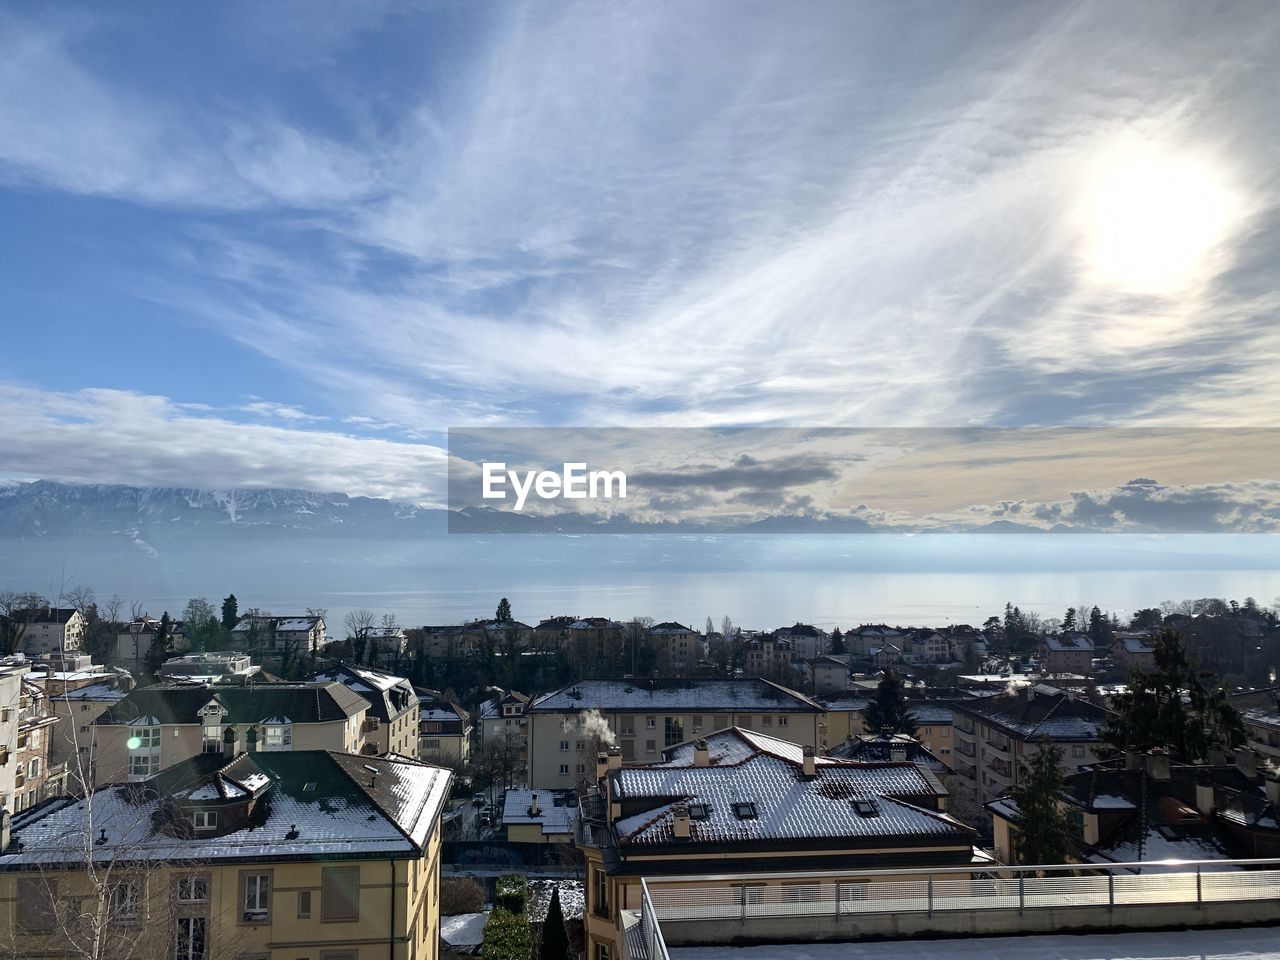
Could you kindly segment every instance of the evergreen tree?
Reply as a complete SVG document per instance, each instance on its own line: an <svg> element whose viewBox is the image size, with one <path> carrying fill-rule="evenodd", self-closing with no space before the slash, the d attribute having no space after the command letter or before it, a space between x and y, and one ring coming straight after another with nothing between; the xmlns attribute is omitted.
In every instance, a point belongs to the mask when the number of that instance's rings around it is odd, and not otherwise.
<svg viewBox="0 0 1280 960"><path fill-rule="evenodd" d="M846 653L846 647L841 630L837 627L833 629L831 636L831 653L835 655L841 655Z"/></svg>
<svg viewBox="0 0 1280 960"><path fill-rule="evenodd" d="M1088 633L1094 646L1099 649L1108 645L1111 639L1110 623L1096 604L1089 612Z"/></svg>
<svg viewBox="0 0 1280 960"><path fill-rule="evenodd" d="M878 685L874 697L867 707L865 718L868 732L875 734L885 731L892 733L903 733L914 736L916 729L916 724L910 713L910 703L906 695L903 683L900 677L892 671L887 671Z"/></svg>
<svg viewBox="0 0 1280 960"><path fill-rule="evenodd" d="M1058 806L1057 799L1063 785L1062 765L1063 749L1051 744L1046 738L1041 741L1039 750L1023 762L1020 780L1011 792L1019 812L1018 834L1015 842L1017 860L1025 865L1058 864L1065 860L1067 843L1067 824L1065 816Z"/></svg>
<svg viewBox="0 0 1280 960"><path fill-rule="evenodd" d="M221 612L221 624L224 629L228 631L232 630L238 622L238 601L234 594L229 594L222 603Z"/></svg>
<svg viewBox="0 0 1280 960"><path fill-rule="evenodd" d="M172 621L167 611L165 611L154 634L145 658L145 662L149 673L154 676L157 671L168 658L171 646L171 635Z"/></svg>
<svg viewBox="0 0 1280 960"><path fill-rule="evenodd" d="M1174 758L1184 763L1207 759L1211 747L1233 748L1245 742L1242 720L1227 698L1226 690L1212 672L1197 670L1189 658L1181 634L1175 630L1165 630L1154 639L1153 652L1156 665L1154 671L1132 670L1126 691L1111 698L1115 713L1103 730L1103 739L1118 749L1142 751L1165 747Z"/></svg>
<svg viewBox="0 0 1280 960"><path fill-rule="evenodd" d="M1076 609L1073 607L1069 607L1064 615L1061 628L1064 632L1069 631L1073 631L1077 629L1076 616Z"/></svg>
<svg viewBox="0 0 1280 960"><path fill-rule="evenodd" d="M495 619L500 622L509 622L513 620L511 606L507 598L503 597L498 604L495 615Z"/></svg>
<svg viewBox="0 0 1280 960"><path fill-rule="evenodd" d="M570 948L559 893L559 883L553 889L552 896L542 928L540 960L570 960Z"/></svg>

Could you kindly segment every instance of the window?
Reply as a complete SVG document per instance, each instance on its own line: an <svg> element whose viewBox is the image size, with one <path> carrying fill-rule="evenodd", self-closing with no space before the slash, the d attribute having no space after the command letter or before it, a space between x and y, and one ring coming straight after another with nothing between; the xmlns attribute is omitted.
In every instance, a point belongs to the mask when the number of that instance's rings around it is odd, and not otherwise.
<svg viewBox="0 0 1280 960"><path fill-rule="evenodd" d="M178 878L176 886L176 900L180 903L188 904L209 902L209 881L207 877L202 875L191 875Z"/></svg>
<svg viewBox="0 0 1280 960"><path fill-rule="evenodd" d="M567 776L569 773L569 768L568 764L561 764L558 771L560 776Z"/></svg>
<svg viewBox="0 0 1280 960"><path fill-rule="evenodd" d="M40 878L19 878L17 882L17 901L23 909L16 911L17 924L24 931L30 933L49 933L55 928L55 904L57 900L57 880Z"/></svg>
<svg viewBox="0 0 1280 960"><path fill-rule="evenodd" d="M875 799L865 798L852 800L851 803L857 813L864 818L873 818L879 815L879 807L878 803Z"/></svg>
<svg viewBox="0 0 1280 960"><path fill-rule="evenodd" d="M121 881L110 889L109 908L109 917L115 921L136 921L139 916L142 897L141 880L130 878Z"/></svg>
<svg viewBox="0 0 1280 960"><path fill-rule="evenodd" d="M607 874L602 869L594 869L594 876L595 880L594 887L594 902L592 908L595 914L602 917L610 917L609 909L608 882Z"/></svg>
<svg viewBox="0 0 1280 960"><path fill-rule="evenodd" d="M634 716L629 716L623 715L620 719L620 731L622 736L634 736L634 731L635 720Z"/></svg>
<svg viewBox="0 0 1280 960"><path fill-rule="evenodd" d="M646 729L652 729L656 728L656 717L652 716L647 716L646 718L645 725Z"/></svg>
<svg viewBox="0 0 1280 960"><path fill-rule="evenodd" d="M358 920L359 882L359 867L327 867L322 869L321 910L321 919L326 922Z"/></svg>
<svg viewBox="0 0 1280 960"><path fill-rule="evenodd" d="M39 776L40 772L40 757L30 759L28 767L28 776L33 779Z"/></svg>
<svg viewBox="0 0 1280 960"><path fill-rule="evenodd" d="M217 828L218 822L218 816L216 811L194 811L192 815L193 826L198 830L212 830Z"/></svg>
<svg viewBox="0 0 1280 960"><path fill-rule="evenodd" d="M585 748L585 742L581 740L577 740L575 748L577 752L582 752Z"/></svg>
<svg viewBox="0 0 1280 960"><path fill-rule="evenodd" d="M569 740L559 740L559 747L560 751L565 752L569 751Z"/></svg>
<svg viewBox="0 0 1280 960"><path fill-rule="evenodd" d="M704 803L693 803L688 805L689 816L691 820L698 820L700 821L708 819L710 808L708 804Z"/></svg>
<svg viewBox="0 0 1280 960"><path fill-rule="evenodd" d="M1085 747L1082 745L1074 745L1072 748L1072 757L1076 759L1081 759L1085 757Z"/></svg>
<svg viewBox="0 0 1280 960"><path fill-rule="evenodd" d="M268 922L270 914L270 891L271 879L270 874L246 873L241 875L242 903L242 922Z"/></svg>
<svg viewBox="0 0 1280 960"><path fill-rule="evenodd" d="M311 891L299 891L298 898L297 917L300 919L309 919L311 916Z"/></svg>
<svg viewBox="0 0 1280 960"><path fill-rule="evenodd" d="M206 725L203 729L203 749L205 753L218 753L222 751L221 734L221 730L220 725Z"/></svg>
<svg viewBox="0 0 1280 960"><path fill-rule="evenodd" d="M754 802L735 802L733 805L733 810L738 819L742 820L757 819L757 810Z"/></svg>
<svg viewBox="0 0 1280 960"><path fill-rule="evenodd" d="M611 960L610 944L598 941L595 945L595 951L593 960Z"/></svg>
<svg viewBox="0 0 1280 960"><path fill-rule="evenodd" d="M440 749L441 741L438 739L427 739L423 741L423 749L432 750Z"/></svg>
<svg viewBox="0 0 1280 960"><path fill-rule="evenodd" d="M279 751L291 749L292 735L291 725L281 724L268 724L265 728L265 738L263 749L269 751Z"/></svg>
<svg viewBox="0 0 1280 960"><path fill-rule="evenodd" d="M129 777L134 778L146 778L158 773L160 769L160 757L156 754L144 754L140 755L130 755L129 760Z"/></svg>
<svg viewBox="0 0 1280 960"><path fill-rule="evenodd" d="M777 718L777 725L780 727L785 727L789 726L789 718L785 716L781 716Z"/></svg>
<svg viewBox="0 0 1280 960"><path fill-rule="evenodd" d="M665 746L671 746L679 743L684 740L683 725L683 720L679 717L666 717L664 720L664 732Z"/></svg>
<svg viewBox="0 0 1280 960"><path fill-rule="evenodd" d="M580 763L576 765L576 773L579 775L584 775L586 771L586 767L585 764Z"/></svg>
<svg viewBox="0 0 1280 960"><path fill-rule="evenodd" d="M761 727L772 727L772 717L768 716L761 717Z"/></svg>
<svg viewBox="0 0 1280 960"><path fill-rule="evenodd" d="M656 740L646 740L646 753L651 754L656 753Z"/></svg>
<svg viewBox="0 0 1280 960"><path fill-rule="evenodd" d="M207 920L202 917L184 917L177 919L174 949L174 960L207 960Z"/></svg>

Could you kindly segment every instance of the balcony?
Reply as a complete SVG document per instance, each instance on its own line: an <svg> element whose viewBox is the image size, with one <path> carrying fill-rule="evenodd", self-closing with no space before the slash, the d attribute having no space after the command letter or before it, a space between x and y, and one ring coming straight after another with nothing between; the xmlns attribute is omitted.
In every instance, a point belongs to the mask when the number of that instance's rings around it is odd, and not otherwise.
<svg viewBox="0 0 1280 960"><path fill-rule="evenodd" d="M699 876L642 879L640 911L623 911L623 956L629 960L669 960L668 946L722 945L734 939L775 944L957 934L971 936L1056 932L1106 927L1113 932L1177 926L1207 927L1238 924L1247 916L1256 924L1280 921L1280 859L1096 865L1002 866L866 871L849 880L804 873Z"/></svg>

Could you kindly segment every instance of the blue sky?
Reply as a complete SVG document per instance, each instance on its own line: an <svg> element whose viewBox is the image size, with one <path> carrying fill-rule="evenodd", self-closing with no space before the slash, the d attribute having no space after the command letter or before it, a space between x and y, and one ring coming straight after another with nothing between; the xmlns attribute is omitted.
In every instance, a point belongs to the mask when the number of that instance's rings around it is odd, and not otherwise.
<svg viewBox="0 0 1280 960"><path fill-rule="evenodd" d="M7 361L0 369L0 442L10 477L204 486L278 485L430 500L438 490L444 429L456 425L1275 426L1280 335L1276 323L1279 20L1268 3L297 3L9 5L0 13L0 301Z"/></svg>

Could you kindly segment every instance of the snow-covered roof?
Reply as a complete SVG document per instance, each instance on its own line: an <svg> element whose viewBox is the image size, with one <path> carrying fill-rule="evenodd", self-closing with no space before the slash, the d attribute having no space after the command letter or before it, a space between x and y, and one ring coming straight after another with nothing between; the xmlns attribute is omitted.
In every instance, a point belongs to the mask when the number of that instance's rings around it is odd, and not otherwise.
<svg viewBox="0 0 1280 960"><path fill-rule="evenodd" d="M127 693L114 687L111 682L103 682L89 685L60 694L55 695L50 699L60 701L93 701L114 702L124 698Z"/></svg>
<svg viewBox="0 0 1280 960"><path fill-rule="evenodd" d="M654 805L614 823L620 846L660 845L673 842L674 806L681 801L706 806L705 815L690 819L691 842L734 843L767 840L795 840L903 837L931 837L940 843L968 843L973 829L931 808L946 791L929 771L912 763L859 763L816 756L813 779L801 775L801 747L744 730L733 728L707 737L709 753L721 759L705 766L695 766L691 744L669 751L662 764L622 768L610 773L615 797L627 808L649 799ZM735 809L744 802L753 805L750 811Z"/></svg>
<svg viewBox="0 0 1280 960"><path fill-rule="evenodd" d="M708 713L777 712L821 713L822 707L810 698L786 687L761 679L681 679L643 680L584 680L540 696L531 701L525 712L557 713L578 712L592 708L610 712L660 710Z"/></svg>
<svg viewBox="0 0 1280 960"><path fill-rule="evenodd" d="M1022 693L955 702L952 708L954 712L971 716L1009 735L1029 742L1045 737L1057 741L1096 742L1110 712L1086 700L1045 686L1037 686L1030 697Z"/></svg>
<svg viewBox="0 0 1280 960"><path fill-rule="evenodd" d="M578 813L576 801L571 793L543 790L509 789L504 796L502 821L505 825L516 824L539 824L544 835L565 834L573 832ZM538 800L538 810L536 814L531 812L534 795Z"/></svg>
<svg viewBox="0 0 1280 960"><path fill-rule="evenodd" d="M13 819L13 836L18 842L0 857L0 870L79 861L88 856L100 861L226 860L256 862L285 858L354 854L388 857L419 856L437 821L449 789L450 771L411 761L348 755L322 751L244 754L231 763L255 767L268 789L242 827L218 835L183 837L162 830L171 796L186 801L205 786L216 783L221 756L205 755L183 762L139 785L101 787L93 792L91 802L70 797L23 812ZM93 832L105 834L105 843L85 845L90 805ZM262 785L257 779L242 775L236 786Z"/></svg>

